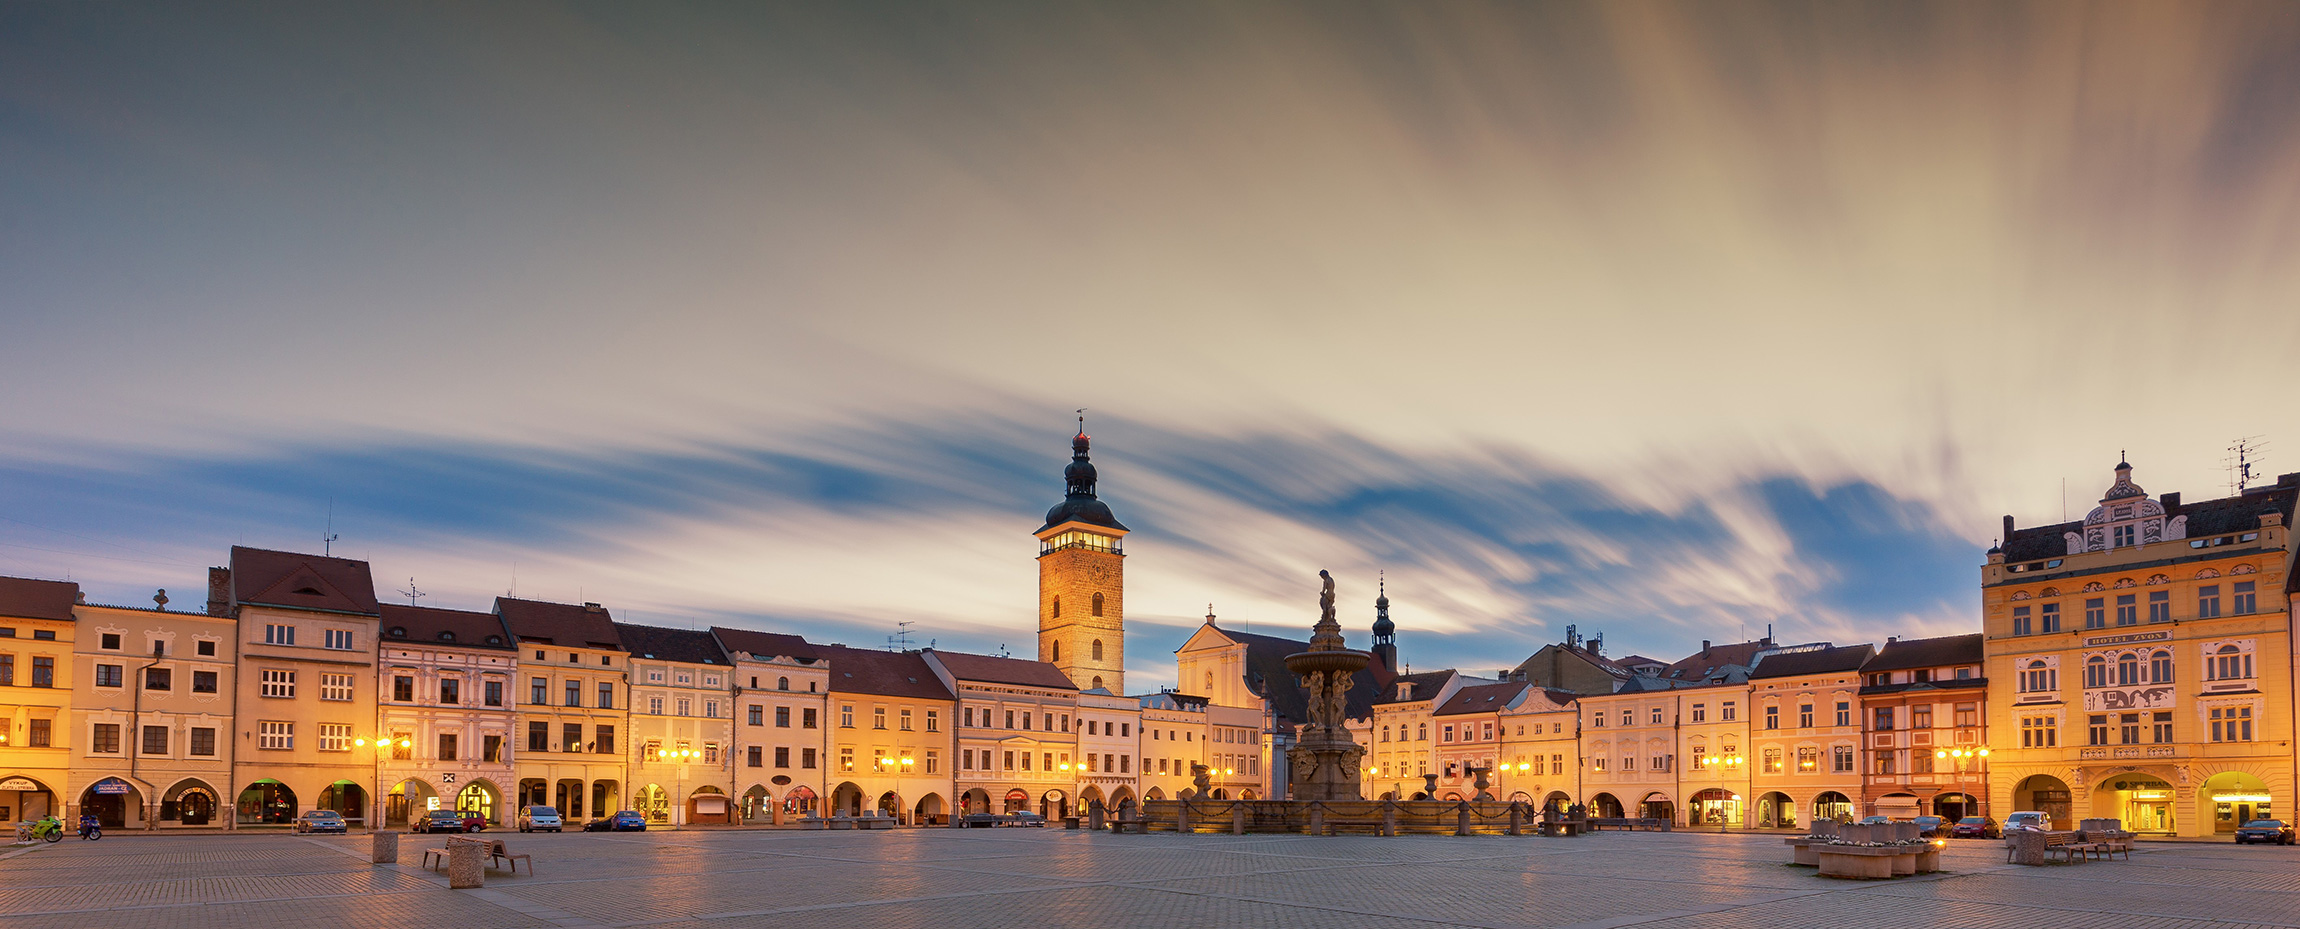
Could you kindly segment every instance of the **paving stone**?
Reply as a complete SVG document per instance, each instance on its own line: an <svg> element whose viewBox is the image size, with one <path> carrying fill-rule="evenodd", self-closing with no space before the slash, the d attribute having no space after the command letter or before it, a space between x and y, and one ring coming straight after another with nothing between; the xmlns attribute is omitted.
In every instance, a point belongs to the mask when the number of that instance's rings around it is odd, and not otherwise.
<svg viewBox="0 0 2300 929"><path fill-rule="evenodd" d="M1998 842L1953 842L1943 851L1945 874L1881 882L1834 881L1789 865L1779 835L1611 833L1570 840L1529 837L1198 835L1118 836L1062 830L929 830L860 833L726 830L624 834L490 835L535 858L535 875L491 872L484 891L456 891L415 864L445 837L409 836L400 866L370 866L366 839L277 835L122 836L100 843L46 845L0 862L0 929L282 929L449 926L465 929L703 929L849 927L964 929L1095 926L1190 929L1232 926L1397 929L1577 927L1581 929L1836 929L2052 926L2073 929L2198 929L2254 926L2300 929L2300 849L2145 842L2131 860L2031 868L2006 865Z"/></svg>

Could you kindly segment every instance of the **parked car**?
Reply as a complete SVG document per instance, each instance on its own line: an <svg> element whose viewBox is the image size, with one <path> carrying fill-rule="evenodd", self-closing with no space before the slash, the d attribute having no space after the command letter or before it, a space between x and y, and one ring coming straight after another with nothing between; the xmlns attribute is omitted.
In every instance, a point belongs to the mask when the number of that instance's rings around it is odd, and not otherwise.
<svg viewBox="0 0 2300 929"><path fill-rule="evenodd" d="M591 819L583 825L582 832L604 832L613 831L615 823L613 816Z"/></svg>
<svg viewBox="0 0 2300 929"><path fill-rule="evenodd" d="M2263 842L2271 844L2291 845L2295 844L2295 828L2293 824L2273 819L2256 819L2238 826L2234 834L2234 842L2241 844Z"/></svg>
<svg viewBox="0 0 2300 929"><path fill-rule="evenodd" d="M2001 834L1998 825L1993 819L1981 816L1969 816L1961 819L1951 827L1951 836L1955 838L1998 838Z"/></svg>
<svg viewBox="0 0 2300 929"><path fill-rule="evenodd" d="M1887 824L1892 822L1891 817L1880 815L1872 815L1859 820L1858 824L1865 825L1870 825Z"/></svg>
<svg viewBox="0 0 2300 929"><path fill-rule="evenodd" d="M338 812L330 810L312 810L300 815L293 826L296 833L331 833L348 834L348 824Z"/></svg>
<svg viewBox="0 0 2300 929"><path fill-rule="evenodd" d="M1940 834L1946 824L1944 817L1929 815L1916 816L1913 820L1918 825L1920 837L1934 837Z"/></svg>
<svg viewBox="0 0 2300 929"><path fill-rule="evenodd" d="M610 819L612 831L646 831L647 825L645 818L635 811L625 810L615 813Z"/></svg>
<svg viewBox="0 0 2300 929"><path fill-rule="evenodd" d="M464 832L483 832L488 823L485 815L477 811L467 811L459 811L463 824Z"/></svg>
<svg viewBox="0 0 2300 929"><path fill-rule="evenodd" d="M563 823L562 818L555 807L536 805L521 808L517 815L517 828L522 832L546 831L557 833L562 831Z"/></svg>
<svg viewBox="0 0 2300 929"><path fill-rule="evenodd" d="M2052 816L2046 816L2035 809L2023 809L2012 816L2006 816L2006 833L2021 829L2025 832L2045 832L2052 829Z"/></svg>
<svg viewBox="0 0 2300 929"><path fill-rule="evenodd" d="M460 813L450 810L429 810L410 824L410 831L418 833L460 833L464 831L464 819Z"/></svg>

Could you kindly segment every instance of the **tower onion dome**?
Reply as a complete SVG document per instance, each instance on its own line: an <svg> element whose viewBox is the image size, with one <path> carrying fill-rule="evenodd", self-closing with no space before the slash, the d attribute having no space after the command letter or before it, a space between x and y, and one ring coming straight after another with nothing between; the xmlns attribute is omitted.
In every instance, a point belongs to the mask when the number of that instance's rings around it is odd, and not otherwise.
<svg viewBox="0 0 2300 929"><path fill-rule="evenodd" d="M1063 469L1067 487L1066 499L1048 511L1045 525L1038 531L1043 532L1065 523L1077 522L1124 532L1128 529L1116 519L1107 505L1096 498L1097 472L1089 457L1090 437L1081 430L1072 440L1073 461Z"/></svg>
<svg viewBox="0 0 2300 929"><path fill-rule="evenodd" d="M1394 624L1388 615L1388 611L1390 603L1386 595L1386 580L1376 601L1377 617L1372 627L1373 636L1382 637L1394 635Z"/></svg>

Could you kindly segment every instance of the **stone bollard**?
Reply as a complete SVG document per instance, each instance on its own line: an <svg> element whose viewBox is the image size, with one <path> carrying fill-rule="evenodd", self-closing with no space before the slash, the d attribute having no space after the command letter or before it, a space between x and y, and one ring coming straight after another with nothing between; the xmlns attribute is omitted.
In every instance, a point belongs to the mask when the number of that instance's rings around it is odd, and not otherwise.
<svg viewBox="0 0 2300 929"><path fill-rule="evenodd" d="M1455 835L1460 836L1471 836L1471 813L1468 801L1460 801L1457 808L1457 825Z"/></svg>
<svg viewBox="0 0 2300 929"><path fill-rule="evenodd" d="M1190 833L1195 831L1191 813L1191 802L1186 799L1179 802L1178 806L1177 833Z"/></svg>
<svg viewBox="0 0 2300 929"><path fill-rule="evenodd" d="M1507 834L1511 836L1519 836L1523 834L1522 828L1523 822L1523 801L1512 801L1510 805L1510 816Z"/></svg>
<svg viewBox="0 0 2300 929"><path fill-rule="evenodd" d="M1232 807L1232 830L1234 835L1244 835L1246 831L1247 812L1243 803L1234 803Z"/></svg>
<svg viewBox="0 0 2300 929"><path fill-rule="evenodd" d="M2040 831L2014 830L2007 833L2008 839L2012 846L2012 863L2023 865L2040 866L2046 864L2046 834Z"/></svg>
<svg viewBox="0 0 2300 929"><path fill-rule="evenodd" d="M397 864L399 859L399 833L387 830L371 832L371 862L377 864Z"/></svg>
<svg viewBox="0 0 2300 929"><path fill-rule="evenodd" d="M1310 806L1309 813L1308 835L1326 835L1325 816L1324 804L1313 801Z"/></svg>
<svg viewBox="0 0 2300 929"><path fill-rule="evenodd" d="M479 888L484 886L484 866L487 859L487 845L473 842L451 842L448 846L448 857L447 872L451 889Z"/></svg>
<svg viewBox="0 0 2300 929"><path fill-rule="evenodd" d="M1390 837L1398 836L1398 809L1396 800L1392 798L1384 801L1383 808L1383 816L1382 835Z"/></svg>
<svg viewBox="0 0 2300 929"><path fill-rule="evenodd" d="M1088 830L1100 833L1105 827L1105 810L1102 801L1098 799L1088 800Z"/></svg>

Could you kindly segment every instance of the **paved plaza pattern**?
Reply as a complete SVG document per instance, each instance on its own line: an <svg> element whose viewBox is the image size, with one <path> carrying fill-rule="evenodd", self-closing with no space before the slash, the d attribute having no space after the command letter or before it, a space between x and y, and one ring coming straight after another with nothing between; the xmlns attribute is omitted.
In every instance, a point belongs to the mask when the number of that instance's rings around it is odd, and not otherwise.
<svg viewBox="0 0 2300 929"><path fill-rule="evenodd" d="M933 830L883 832L696 830L635 834L491 835L536 858L536 875L491 873L482 890L456 890L415 863L443 839L403 835L401 865L370 865L368 838L267 835L123 836L20 850L0 863L0 929L181 929L440 926L460 929L646 926L679 929L907 927L953 929L976 927L1265 927L1417 929L1449 927L1750 927L1754 929L2001 926L2136 929L2249 926L2300 927L2300 849L2196 843L2145 844L2127 861L2030 868L2007 866L1998 842L1955 841L1943 857L1944 874L1885 882L1843 882L1791 866L1780 836L1610 832L1579 838L1110 835L1039 829Z"/></svg>

